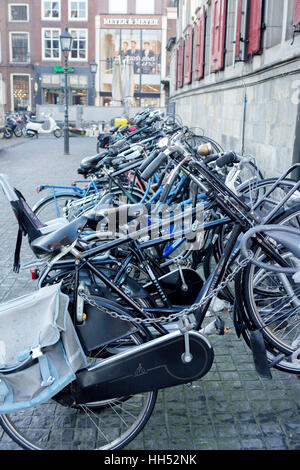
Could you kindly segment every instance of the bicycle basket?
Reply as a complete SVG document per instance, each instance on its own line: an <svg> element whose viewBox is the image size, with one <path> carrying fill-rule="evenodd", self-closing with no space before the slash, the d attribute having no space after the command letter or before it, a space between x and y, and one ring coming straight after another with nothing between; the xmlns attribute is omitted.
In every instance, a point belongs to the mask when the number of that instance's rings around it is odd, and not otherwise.
<svg viewBox="0 0 300 470"><path fill-rule="evenodd" d="M85 357L68 311L69 298L61 292L60 285L46 287L27 295L1 305L0 310L0 413L7 413L27 409L47 401L59 392L75 379L75 373L86 365Z"/></svg>

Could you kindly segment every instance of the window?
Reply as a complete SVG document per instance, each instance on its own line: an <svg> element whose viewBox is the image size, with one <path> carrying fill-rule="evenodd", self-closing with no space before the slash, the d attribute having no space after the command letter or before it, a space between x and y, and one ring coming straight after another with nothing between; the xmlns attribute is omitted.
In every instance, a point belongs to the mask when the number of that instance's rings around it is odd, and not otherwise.
<svg viewBox="0 0 300 470"><path fill-rule="evenodd" d="M29 61L29 33L25 32L10 32L10 62L26 63L30 62Z"/></svg>
<svg viewBox="0 0 300 470"><path fill-rule="evenodd" d="M101 32L100 55L100 91L101 101L103 106L118 105L122 99L122 97L135 106L140 106L142 102L145 103L144 99L160 99L161 79L161 43L162 39L160 30L125 29L119 29L103 29Z"/></svg>
<svg viewBox="0 0 300 470"><path fill-rule="evenodd" d="M87 21L88 17L87 13L88 9L87 0L81 0L77 1L69 0L69 19L72 20L83 21Z"/></svg>
<svg viewBox="0 0 300 470"><path fill-rule="evenodd" d="M240 58L241 50L240 52L241 36L241 27L242 17L243 1L241 0L237 0L236 11L236 25L235 44L235 58L238 59Z"/></svg>
<svg viewBox="0 0 300 470"><path fill-rule="evenodd" d="M11 77L12 102L12 109L15 111L28 111L31 109L30 88L30 75L14 74Z"/></svg>
<svg viewBox="0 0 300 470"><path fill-rule="evenodd" d="M42 19L47 20L60 20L60 0L52 1L54 0L43 0L42 5Z"/></svg>
<svg viewBox="0 0 300 470"><path fill-rule="evenodd" d="M9 21L14 22L28 22L29 20L29 5L27 4L10 4L9 7Z"/></svg>
<svg viewBox="0 0 300 470"><path fill-rule="evenodd" d="M72 45L72 47L70 55L70 60L88 60L87 43L87 30L85 29L74 29L69 31L73 38Z"/></svg>
<svg viewBox="0 0 300 470"><path fill-rule="evenodd" d="M109 0L109 13L112 14L127 14L127 0Z"/></svg>
<svg viewBox="0 0 300 470"><path fill-rule="evenodd" d="M155 12L155 0L136 0L136 14L154 14Z"/></svg>
<svg viewBox="0 0 300 470"><path fill-rule="evenodd" d="M60 33L60 29L57 29L49 28L47 29L43 29L42 32L42 41L43 59L46 60L56 59L60 59L60 38L59 40Z"/></svg>

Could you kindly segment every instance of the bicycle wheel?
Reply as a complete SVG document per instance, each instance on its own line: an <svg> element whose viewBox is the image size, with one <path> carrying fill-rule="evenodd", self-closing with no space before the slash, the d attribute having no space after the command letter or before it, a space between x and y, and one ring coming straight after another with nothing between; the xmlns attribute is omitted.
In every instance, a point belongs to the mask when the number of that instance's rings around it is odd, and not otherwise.
<svg viewBox="0 0 300 470"><path fill-rule="evenodd" d="M254 323L262 332L267 342L284 354L292 354L299 348L300 328L300 285L294 283L291 275L276 273L257 267L250 263L245 269L244 282L243 290L245 294L245 306L247 313ZM290 225L300 229L300 206L298 205L273 220L272 223L283 225ZM285 260L291 266L300 266L300 261L291 253L285 248L278 246L277 249ZM265 264L276 265L272 256L265 255L259 246L254 246L252 250L256 259L262 260Z"/></svg>
<svg viewBox="0 0 300 470"><path fill-rule="evenodd" d="M21 447L28 450L112 450L121 449L132 441L143 428L149 419L154 408L157 396L157 390L110 400L67 407L60 404L54 399L37 407L17 413L0 416L0 424L8 435ZM139 334L132 334L131 339L136 344L143 342ZM121 346L124 352L124 339ZM103 352L96 357L103 356ZM103 349L108 350L109 346Z"/></svg>
<svg viewBox="0 0 300 470"><path fill-rule="evenodd" d="M240 187L240 191L249 206L252 207L259 201L263 201L256 210L261 215L265 215L275 207L292 188L295 184L295 181L291 180L283 180L269 196L265 198L264 197L277 180L276 177L264 180L258 181L253 184L246 183L243 187ZM219 235L215 241L214 248L211 252L209 257L205 261L205 269L206 279L210 274L219 261L230 235L233 226L232 222L219 228ZM235 297L235 289L233 283L224 290L224 299L232 303ZM300 203L300 195L297 190L292 199L292 201ZM233 262L228 271L228 275L234 267ZM284 206L288 209L288 203Z"/></svg>
<svg viewBox="0 0 300 470"><path fill-rule="evenodd" d="M23 135L22 130L22 128L20 127L16 127L14 130L14 135L17 137L21 137Z"/></svg>
<svg viewBox="0 0 300 470"><path fill-rule="evenodd" d="M265 342L267 359L270 366L273 362L275 365L271 367L273 367L281 372L298 375L300 374L300 361L290 361L287 357L283 357L281 352L268 343ZM243 325L239 333L242 337L251 351L250 335L255 327L251 321L247 317L247 313L245 316L245 309L241 308L235 302L234 307L234 316L238 318L238 322ZM278 359L281 359L279 363L276 363Z"/></svg>
<svg viewBox="0 0 300 470"><path fill-rule="evenodd" d="M33 212L40 218L41 222L45 223L49 221L57 218L64 217L68 218L67 207L69 203L81 199L81 198L78 194L69 192L64 194L59 194L54 197L53 195L47 196L41 200L32 208Z"/></svg>
<svg viewBox="0 0 300 470"><path fill-rule="evenodd" d="M266 197L264 197L267 193L278 180L275 178L269 178L260 181L252 182L247 182L239 186L239 193L251 208L261 200L261 204L255 209L260 211L262 215L266 214L274 208L292 188L297 182L291 179L286 179L280 182L272 192ZM297 190L290 200L290 203L296 200L298 204L300 200L300 194ZM289 208L288 203L286 203L285 208Z"/></svg>
<svg viewBox="0 0 300 470"><path fill-rule="evenodd" d="M114 194L115 198L115 202L119 205L128 204L135 204L139 203L143 200L144 196L144 192L139 189L135 188L131 188L133 187L125 185L123 186L124 190L123 189L118 187L114 187L107 191L111 194ZM145 202L149 199L148 195Z"/></svg>

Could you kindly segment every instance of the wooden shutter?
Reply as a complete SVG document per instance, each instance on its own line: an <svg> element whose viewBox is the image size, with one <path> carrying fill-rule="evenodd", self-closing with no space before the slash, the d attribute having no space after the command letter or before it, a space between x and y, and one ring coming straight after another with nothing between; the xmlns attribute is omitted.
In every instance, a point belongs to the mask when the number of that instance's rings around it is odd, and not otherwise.
<svg viewBox="0 0 300 470"><path fill-rule="evenodd" d="M198 11L197 16L197 20L195 30L196 43L195 58L195 80L199 80L204 77L204 62L205 40L205 6L201 6L203 7Z"/></svg>
<svg viewBox="0 0 300 470"><path fill-rule="evenodd" d="M212 7L212 25L211 38L212 42L211 49L211 72L216 72L224 68L225 43L226 27L227 0L213 0Z"/></svg>
<svg viewBox="0 0 300 470"><path fill-rule="evenodd" d="M240 57L240 49L241 31L242 11L243 0L237 0L236 24L236 28L235 47L235 57L238 58Z"/></svg>
<svg viewBox="0 0 300 470"><path fill-rule="evenodd" d="M261 49L261 38L262 24L263 4L263 0L251 0L250 3L249 19L248 40L248 55L252 55L259 52Z"/></svg>
<svg viewBox="0 0 300 470"><path fill-rule="evenodd" d="M295 0L294 7L293 25L296 26L300 23L300 0Z"/></svg>
<svg viewBox="0 0 300 470"><path fill-rule="evenodd" d="M179 42L179 46L178 65L178 87L181 88L183 87L184 81L184 46L185 42L183 38L181 38Z"/></svg>
<svg viewBox="0 0 300 470"><path fill-rule="evenodd" d="M184 78L184 83L189 85L192 81L192 71L193 49L193 27L191 24L187 29L185 41L185 62L184 71L185 69Z"/></svg>

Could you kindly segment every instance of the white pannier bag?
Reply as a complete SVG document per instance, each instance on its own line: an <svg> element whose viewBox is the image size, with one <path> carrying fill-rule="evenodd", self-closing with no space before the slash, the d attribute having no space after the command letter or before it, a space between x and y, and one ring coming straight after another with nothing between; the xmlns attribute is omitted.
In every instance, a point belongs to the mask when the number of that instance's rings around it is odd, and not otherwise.
<svg viewBox="0 0 300 470"><path fill-rule="evenodd" d="M86 366L86 359L79 341L68 310L69 298L61 292L61 285L45 287L30 294L0 305L0 413L8 413L23 410L46 402L73 381L78 370Z"/></svg>

